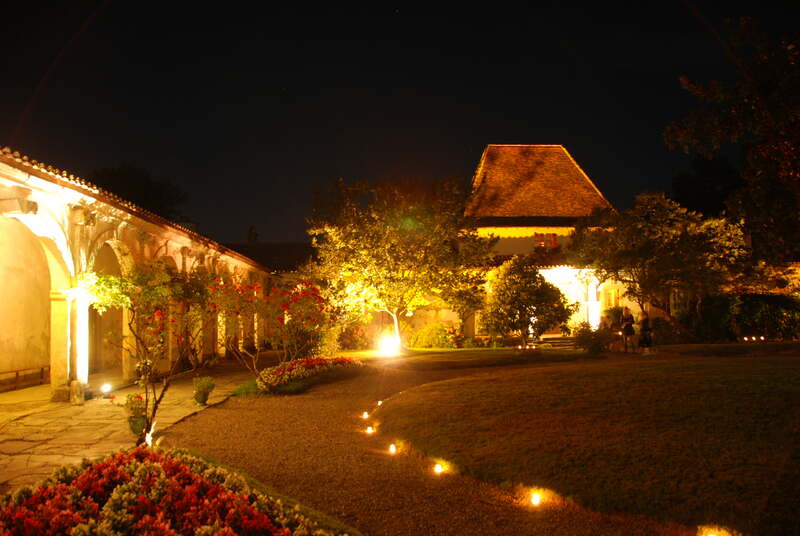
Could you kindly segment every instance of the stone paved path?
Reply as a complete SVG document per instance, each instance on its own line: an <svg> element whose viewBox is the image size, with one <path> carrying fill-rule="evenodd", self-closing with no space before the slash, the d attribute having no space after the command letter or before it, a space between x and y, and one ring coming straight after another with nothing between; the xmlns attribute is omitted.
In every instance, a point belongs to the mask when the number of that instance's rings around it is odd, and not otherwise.
<svg viewBox="0 0 800 536"><path fill-rule="evenodd" d="M110 453L120 448L133 446L135 439L128 428L125 411L102 398L87 401L83 406L73 406L68 403L52 403L48 402L49 386L39 386L26 393L20 391L0 394L0 494L20 486L34 483L49 475L59 465L78 463L84 458L96 458ZM192 397L192 373L186 373L174 380L161 404L156 420L156 434L186 417L204 409L195 403ZM234 389L249 377L249 373L241 369L237 364L226 362L203 374L213 376L217 384L208 401L209 405L220 403L229 397ZM118 399L124 399L126 394L141 391L136 386L114 391Z"/></svg>

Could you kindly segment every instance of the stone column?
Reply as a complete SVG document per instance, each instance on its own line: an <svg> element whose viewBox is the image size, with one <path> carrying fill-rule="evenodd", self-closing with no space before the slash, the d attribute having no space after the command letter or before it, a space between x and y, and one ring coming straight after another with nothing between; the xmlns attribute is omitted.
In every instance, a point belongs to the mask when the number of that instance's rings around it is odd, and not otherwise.
<svg viewBox="0 0 800 536"><path fill-rule="evenodd" d="M67 401L69 397L68 385L70 377L70 319L69 302L66 296L60 291L51 291L50 296L50 374L51 396L54 401Z"/></svg>

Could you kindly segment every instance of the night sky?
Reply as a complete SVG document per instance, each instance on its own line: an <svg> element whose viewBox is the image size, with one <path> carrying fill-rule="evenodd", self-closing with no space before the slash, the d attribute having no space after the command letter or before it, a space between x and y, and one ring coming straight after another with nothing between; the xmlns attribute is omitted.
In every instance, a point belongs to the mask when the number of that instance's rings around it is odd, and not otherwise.
<svg viewBox="0 0 800 536"><path fill-rule="evenodd" d="M735 71L707 25L725 33L723 18L754 15L778 35L800 28L800 2L779 2L769 9L728 2L593 2L586 9L553 2L523 11L488 2L472 8L463 3L449 11L400 7L367 10L321 9L306 3L303 9L249 8L247 3L201 3L74 2L5 7L0 15L0 144L84 177L96 168L134 164L183 187L191 197L184 210L203 234L222 242L244 242L248 226L254 225L263 241L303 241L313 192L335 179L454 178L469 182L486 143L563 144L614 205L624 209L641 190L668 190L672 176L688 168L688 157L666 148L661 135L669 121L682 118L696 102L677 85L681 73L698 80L732 79Z"/></svg>

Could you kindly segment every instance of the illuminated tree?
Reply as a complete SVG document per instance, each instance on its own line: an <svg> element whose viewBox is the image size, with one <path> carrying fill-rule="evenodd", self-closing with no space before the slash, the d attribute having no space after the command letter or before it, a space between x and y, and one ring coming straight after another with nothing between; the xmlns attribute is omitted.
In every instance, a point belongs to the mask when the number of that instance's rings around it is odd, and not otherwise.
<svg viewBox="0 0 800 536"><path fill-rule="evenodd" d="M704 219L699 213L690 211L661 195L639 195L634 207L622 213L610 212L595 215L578 225L571 238L567 251L576 265L594 268L600 280L614 279L626 285L626 295L636 301L643 308L646 302L664 311L673 322L669 308L670 296L677 291L699 304L704 296L718 292L735 278L747 258L747 253L741 227L721 218Z"/></svg>
<svg viewBox="0 0 800 536"><path fill-rule="evenodd" d="M182 273L157 259L136 267L129 273L119 276L90 274L86 276L85 283L94 297L92 307L102 314L108 307L124 307L128 312L128 329L132 340L121 341L124 350L135 360L138 385L144 389L143 398L145 425L137 440L137 444L143 444L148 433L152 434L158 408L170 386L173 377L181 367L182 359L169 360L169 337L172 332L180 354L196 364L198 359L195 353L196 337L209 303L209 288L203 284L208 278L202 269Z"/></svg>
<svg viewBox="0 0 800 536"><path fill-rule="evenodd" d="M567 322L577 307L577 303L570 305L559 289L545 280L538 270L536 259L532 256L515 256L499 267L489 280L489 291L485 310L481 316L481 322L490 334L499 336L514 333L520 336L523 346L527 345L529 337L537 339L545 332Z"/></svg>
<svg viewBox="0 0 800 536"><path fill-rule="evenodd" d="M307 281L298 283L282 282L264 290L260 284L243 282L234 278L217 280L211 288L211 307L236 324L246 320L257 320L266 341L272 349L281 351L281 362L297 358L307 357L316 353L319 348L323 329L328 325L328 315L324 300L318 287ZM237 335L238 329L233 333L225 333L225 349L257 378L261 371L261 354L258 342L251 349L242 344Z"/></svg>
<svg viewBox="0 0 800 536"><path fill-rule="evenodd" d="M448 182L432 184L406 183L385 183L373 188L363 184L349 185L340 180L326 198L328 202L318 207L309 229L318 258L310 268L314 276L325 283L323 290L340 318L362 317L366 312L385 312L393 319L395 338L400 339L399 317L424 306L449 301L463 312L480 304L486 267L493 240L479 237L475 228L463 215L463 196L455 184Z"/></svg>
<svg viewBox="0 0 800 536"><path fill-rule="evenodd" d="M704 108L692 111L686 119L670 124L665 131L665 139L670 147L678 147L710 158L727 143L740 144L746 158L740 174L745 184L727 199L729 217L744 219L746 232L753 238L753 248L758 258L777 261L791 261L800 258L800 221L797 217L800 207L800 58L800 39L797 35L779 40L770 39L756 30L752 20L743 18L735 35L724 44L738 71L738 81L728 84L713 82L702 84L680 77L682 86L705 104Z"/></svg>

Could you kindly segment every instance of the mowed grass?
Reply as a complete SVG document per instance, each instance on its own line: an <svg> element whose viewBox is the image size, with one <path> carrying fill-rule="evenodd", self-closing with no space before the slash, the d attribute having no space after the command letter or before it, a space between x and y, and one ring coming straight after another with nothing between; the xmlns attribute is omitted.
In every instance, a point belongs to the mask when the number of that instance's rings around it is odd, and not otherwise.
<svg viewBox="0 0 800 536"><path fill-rule="evenodd" d="M506 366L556 362L567 362L589 358L585 352L573 350L540 349L523 351L512 348L480 348L458 349L434 348L432 349L405 349L402 355L397 357L384 357L373 351L341 352L340 355L357 358L370 365L420 370L434 370Z"/></svg>
<svg viewBox="0 0 800 536"><path fill-rule="evenodd" d="M492 482L545 487L596 510L638 513L693 525L715 523L754 535L800 534L800 357L796 356L700 358L681 356L620 361L594 361L502 370L419 386L388 399L377 414L383 435L407 441L425 454L450 460L459 470Z"/></svg>

